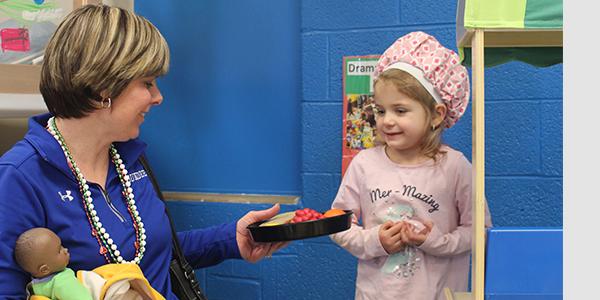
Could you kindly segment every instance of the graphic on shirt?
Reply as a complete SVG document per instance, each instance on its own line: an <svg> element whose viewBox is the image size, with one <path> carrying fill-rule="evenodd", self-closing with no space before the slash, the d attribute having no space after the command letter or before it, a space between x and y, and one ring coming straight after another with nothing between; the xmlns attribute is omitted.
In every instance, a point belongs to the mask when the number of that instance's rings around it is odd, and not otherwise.
<svg viewBox="0 0 600 300"><path fill-rule="evenodd" d="M147 177L147 173L142 168L142 170L130 173L129 175L130 179L131 184L132 183L145 177Z"/></svg>
<svg viewBox="0 0 600 300"><path fill-rule="evenodd" d="M413 276L415 271L419 268L420 257L418 257L416 248L412 246L408 246L402 251L388 256L381 270L383 273L390 274L394 274L399 277L408 277ZM397 222L402 221L409 222L415 226L415 231L421 231L425 226L420 222L413 219L414 215L414 211L413 207L407 204L394 204L390 205L386 205L375 214L381 224L387 221L392 221Z"/></svg>
<svg viewBox="0 0 600 300"><path fill-rule="evenodd" d="M370 197L371 203L375 203L379 200L384 199L394 194L399 194L406 197L414 198L423 202L429 206L428 212L432 213L439 210L439 204L433 197L433 195L428 195L425 193L418 192L416 187L411 185L403 185L401 190L390 190L392 189L384 190L379 188L371 189L369 193Z"/></svg>
<svg viewBox="0 0 600 300"><path fill-rule="evenodd" d="M71 190L66 190L64 195L59 191L58 193L60 197L63 202L66 202L67 199L70 202L74 200L74 197L70 195L72 194Z"/></svg>

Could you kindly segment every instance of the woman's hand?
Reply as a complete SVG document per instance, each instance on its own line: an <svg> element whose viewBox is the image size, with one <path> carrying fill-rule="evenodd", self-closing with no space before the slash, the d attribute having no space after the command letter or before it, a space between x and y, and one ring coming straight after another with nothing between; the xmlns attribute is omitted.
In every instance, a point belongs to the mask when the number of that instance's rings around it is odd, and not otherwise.
<svg viewBox="0 0 600 300"><path fill-rule="evenodd" d="M423 224L425 228L418 232L416 232L414 225L408 222L402 222L405 224L402 229L400 235L403 242L410 245L416 246L420 246L427 238L433 227L433 223L429 221L425 221Z"/></svg>
<svg viewBox="0 0 600 300"><path fill-rule="evenodd" d="M393 254L402 251L406 245L402 241L400 233L404 226L403 222L386 221L385 223L380 226L378 233L381 244L388 254Z"/></svg>
<svg viewBox="0 0 600 300"><path fill-rule="evenodd" d="M266 256L270 257L273 253L289 244L289 242L265 243L254 242L247 227L249 225L259 221L268 219L276 215L280 209L279 204L275 204L269 209L257 211L251 211L238 220L236 228L236 239L242 258L247 261L254 263Z"/></svg>

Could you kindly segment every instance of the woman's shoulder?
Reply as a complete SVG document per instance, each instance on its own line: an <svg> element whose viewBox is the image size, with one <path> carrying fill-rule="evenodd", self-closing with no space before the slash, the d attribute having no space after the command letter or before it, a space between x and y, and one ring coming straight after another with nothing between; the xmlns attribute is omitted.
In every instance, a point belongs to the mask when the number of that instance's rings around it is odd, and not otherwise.
<svg viewBox="0 0 600 300"><path fill-rule="evenodd" d="M22 165L28 160L36 157L36 152L30 143L23 139L18 142L11 148L0 157L0 166L12 166L18 168Z"/></svg>

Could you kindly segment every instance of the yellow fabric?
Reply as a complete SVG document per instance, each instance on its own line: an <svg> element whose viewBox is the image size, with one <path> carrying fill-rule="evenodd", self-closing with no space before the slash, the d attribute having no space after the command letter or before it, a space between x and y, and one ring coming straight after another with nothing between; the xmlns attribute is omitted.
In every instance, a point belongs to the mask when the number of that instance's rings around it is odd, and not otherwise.
<svg viewBox="0 0 600 300"><path fill-rule="evenodd" d="M33 295L28 299L31 300L51 300L51 299L44 296L37 295Z"/></svg>
<svg viewBox="0 0 600 300"><path fill-rule="evenodd" d="M464 26L467 28L525 28L525 16L527 1L525 0L465 0Z"/></svg>
<svg viewBox="0 0 600 300"><path fill-rule="evenodd" d="M127 263L123 264L107 264L92 270L107 281L103 287L99 298L103 300L107 290L112 284L121 280L140 280L150 292L155 300L162 300L166 299L162 295L152 288L148 281L144 276L141 270L137 264ZM77 276L79 281L82 281L81 275L81 271L77 271Z"/></svg>

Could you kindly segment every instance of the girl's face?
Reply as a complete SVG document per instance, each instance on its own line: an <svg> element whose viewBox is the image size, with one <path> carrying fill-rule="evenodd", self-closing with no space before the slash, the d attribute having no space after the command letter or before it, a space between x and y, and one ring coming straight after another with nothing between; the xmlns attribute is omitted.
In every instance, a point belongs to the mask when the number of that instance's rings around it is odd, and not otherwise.
<svg viewBox="0 0 600 300"><path fill-rule="evenodd" d="M376 127L378 135L381 137L387 146L386 152L392 161L399 162L408 162L421 157L420 148L424 136L430 128L425 108L418 101L407 96L397 90L393 83L382 80L375 85L374 98Z"/></svg>
<svg viewBox="0 0 600 300"><path fill-rule="evenodd" d="M112 100L111 115L111 123L114 128L117 135L114 140L119 141L126 141L135 138L139 135L139 129L145 118L145 114L149 112L152 106L161 104L163 98L157 86L155 77L145 77L139 79L133 80L123 91L119 96Z"/></svg>

